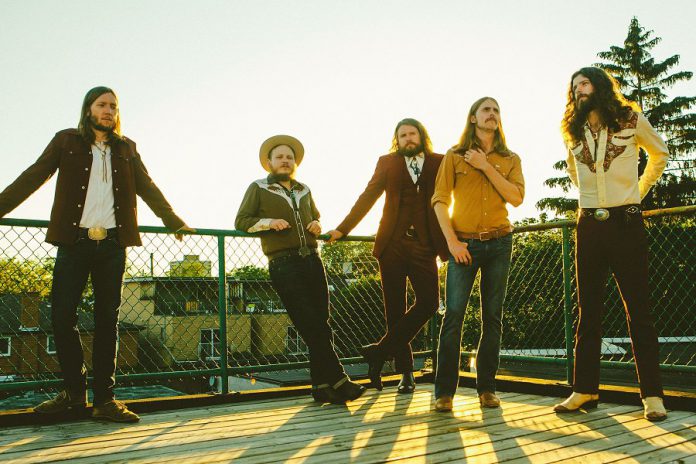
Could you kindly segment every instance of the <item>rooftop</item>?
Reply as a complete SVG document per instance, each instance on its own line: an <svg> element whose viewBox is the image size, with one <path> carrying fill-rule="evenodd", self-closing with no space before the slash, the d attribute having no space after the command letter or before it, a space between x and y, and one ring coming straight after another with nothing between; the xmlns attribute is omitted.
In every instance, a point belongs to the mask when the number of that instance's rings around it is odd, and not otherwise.
<svg viewBox="0 0 696 464"><path fill-rule="evenodd" d="M560 416L553 413L552 408L559 398L525 393L501 392L501 409L483 410L479 407L475 389L459 387L453 413L438 413L432 410L433 399L431 385L420 383L414 395L398 395L393 385L380 392L370 390L361 398L345 406L317 405L306 394L306 389L286 389L273 395L249 395L229 403L145 413L140 423L124 425L81 420L57 424L6 428L0 438L0 453L5 463L29 463L67 461L74 463L234 462L239 463L304 462L365 463L391 461L408 462L575 462L696 462L696 412L670 411L667 421L652 424L642 418L642 408L635 405L604 402L595 411Z"/></svg>

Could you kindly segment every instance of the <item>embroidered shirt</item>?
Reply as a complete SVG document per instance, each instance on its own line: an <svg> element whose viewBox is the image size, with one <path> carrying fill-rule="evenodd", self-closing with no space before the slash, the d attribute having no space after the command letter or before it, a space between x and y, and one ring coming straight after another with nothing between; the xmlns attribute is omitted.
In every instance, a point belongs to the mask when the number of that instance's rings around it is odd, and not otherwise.
<svg viewBox="0 0 696 464"><path fill-rule="evenodd" d="M567 171L572 182L579 190L579 207L584 208L614 207L630 204L639 204L664 171L669 156L666 144L642 114L634 112L628 120L619 123L619 131L613 132L605 127L601 129L595 141L586 122L584 140L568 148ZM642 176L638 177L639 148L644 147L648 155L648 161Z"/></svg>
<svg viewBox="0 0 696 464"><path fill-rule="evenodd" d="M317 241L315 236L306 229L307 225L314 220L319 220L319 213L313 200L310 189L304 184L293 180L291 190L287 190L278 183L269 181L269 177L257 180L250 185L246 192L238 211L235 223L236 228L250 233L261 232L260 237L263 251L267 256L283 250L296 249L305 246L311 248L317 248ZM290 224L290 228L279 231L270 230L270 223L274 219L284 219Z"/></svg>

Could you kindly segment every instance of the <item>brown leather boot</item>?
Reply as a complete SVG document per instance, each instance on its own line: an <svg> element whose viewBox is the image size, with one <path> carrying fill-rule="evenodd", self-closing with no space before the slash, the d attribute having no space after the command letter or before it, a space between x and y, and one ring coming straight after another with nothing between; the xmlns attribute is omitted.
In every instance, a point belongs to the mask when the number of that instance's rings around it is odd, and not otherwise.
<svg viewBox="0 0 696 464"><path fill-rule="evenodd" d="M448 412L452 410L453 406L453 398L450 396L442 396L436 399L435 407L436 411L441 412Z"/></svg>
<svg viewBox="0 0 696 464"><path fill-rule="evenodd" d="M92 418L98 419L102 419L114 422L138 422L140 419L138 415L128 409L124 403L115 399L101 405L94 405L92 413Z"/></svg>
<svg viewBox="0 0 696 464"><path fill-rule="evenodd" d="M64 390L57 394L54 398L43 402L33 408L34 412L42 414L53 414L67 411L71 409L85 409L87 402L87 393L85 392L78 394L71 394Z"/></svg>
<svg viewBox="0 0 696 464"><path fill-rule="evenodd" d="M484 408L498 408L500 405L500 401L498 397L492 392L483 392L479 394L480 406Z"/></svg>

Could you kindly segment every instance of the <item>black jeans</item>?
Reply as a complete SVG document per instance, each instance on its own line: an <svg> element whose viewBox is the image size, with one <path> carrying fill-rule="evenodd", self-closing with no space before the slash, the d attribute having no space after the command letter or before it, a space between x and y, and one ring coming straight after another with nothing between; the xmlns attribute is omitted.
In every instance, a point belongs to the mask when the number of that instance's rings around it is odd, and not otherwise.
<svg viewBox="0 0 696 464"><path fill-rule="evenodd" d="M334 384L346 376L334 348L332 331L328 323L329 317L329 301L327 281L323 265L317 254L305 257L291 256L273 259L269 265L270 276L274 287L285 307L292 322L309 349L311 381L313 385Z"/></svg>
<svg viewBox="0 0 696 464"><path fill-rule="evenodd" d="M121 290L126 254L125 248L119 245L116 238L111 238L98 242L84 238L73 245L59 246L53 274L53 280L51 294L51 308L53 328L57 354L67 392L78 395L84 394L87 387L86 370L83 351L77 325L78 321L77 308L90 275L94 293L94 327L92 357L94 404L99 405L112 400L115 378L119 307L121 302Z"/></svg>

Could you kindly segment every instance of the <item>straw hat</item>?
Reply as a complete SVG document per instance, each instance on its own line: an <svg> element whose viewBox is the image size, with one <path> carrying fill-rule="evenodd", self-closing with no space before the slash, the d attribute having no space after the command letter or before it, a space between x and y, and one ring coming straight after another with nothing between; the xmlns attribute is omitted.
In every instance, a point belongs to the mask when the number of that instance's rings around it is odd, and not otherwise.
<svg viewBox="0 0 696 464"><path fill-rule="evenodd" d="M304 148L301 142L294 137L287 135L276 135L269 138L262 143L259 154L260 163L267 172L271 171L269 164L269 158L268 156L271 150L280 145L287 145L292 149L295 155L295 162L298 167L302 161L304 154Z"/></svg>

